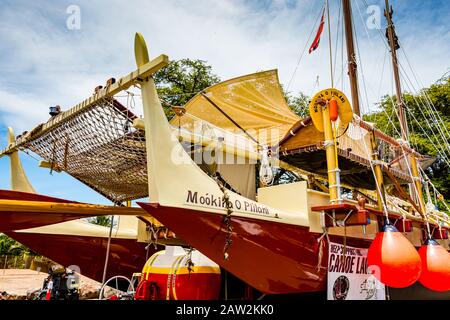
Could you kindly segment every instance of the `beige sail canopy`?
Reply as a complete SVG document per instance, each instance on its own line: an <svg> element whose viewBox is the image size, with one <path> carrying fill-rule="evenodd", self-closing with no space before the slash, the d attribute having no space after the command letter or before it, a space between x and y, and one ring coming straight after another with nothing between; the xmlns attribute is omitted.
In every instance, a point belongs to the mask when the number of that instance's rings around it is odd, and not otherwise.
<svg viewBox="0 0 450 320"><path fill-rule="evenodd" d="M235 123L245 130L252 136L257 139L260 144L271 145L278 142L295 123L301 119L290 109L286 102L278 78L277 70L270 70L238 77L212 86L198 94L187 103L185 107L187 114L194 117L183 116L172 119L171 124L189 128L194 125L195 118L199 118L221 128L231 132L244 134Z"/></svg>

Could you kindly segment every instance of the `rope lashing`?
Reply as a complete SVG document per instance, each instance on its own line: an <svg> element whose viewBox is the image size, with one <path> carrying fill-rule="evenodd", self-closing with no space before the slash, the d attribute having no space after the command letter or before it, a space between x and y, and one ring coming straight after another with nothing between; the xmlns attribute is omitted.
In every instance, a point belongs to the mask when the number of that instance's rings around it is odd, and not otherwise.
<svg viewBox="0 0 450 320"><path fill-rule="evenodd" d="M260 158L261 165L260 163L259 177L261 182L265 185L270 185L273 181L274 177L272 169L270 164L269 157L269 148L266 146L264 146L260 153L261 159Z"/></svg>
<svg viewBox="0 0 450 320"><path fill-rule="evenodd" d="M327 231L326 227L322 227L323 231L322 235L317 239L318 244L319 248L318 253L318 260L316 268L318 272L319 271L320 271L322 263L323 257L323 250L325 245L325 241L327 241L329 245L330 241L329 239L328 230Z"/></svg>
<svg viewBox="0 0 450 320"><path fill-rule="evenodd" d="M194 264L192 260L192 254L194 249L193 247L189 247L189 249L187 251L186 258L187 256L185 266L188 268L189 276L193 270Z"/></svg>
<svg viewBox="0 0 450 320"><path fill-rule="evenodd" d="M223 194L223 201L225 202L226 214L223 219L222 224L222 226L225 226L225 234L226 232L225 240L224 249L223 247L224 260L228 260L229 259L229 255L228 251L231 246L233 242L232 237L233 227L231 223L231 215L233 212L232 208L233 208L232 204L229 198L229 196L227 190L221 181L216 177L214 177L214 179L219 187Z"/></svg>

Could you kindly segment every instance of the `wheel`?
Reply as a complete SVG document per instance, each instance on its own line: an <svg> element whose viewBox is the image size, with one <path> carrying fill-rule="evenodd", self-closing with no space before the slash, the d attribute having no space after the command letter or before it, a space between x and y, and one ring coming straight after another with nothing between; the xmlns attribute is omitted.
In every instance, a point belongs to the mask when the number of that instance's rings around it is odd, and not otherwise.
<svg viewBox="0 0 450 320"><path fill-rule="evenodd" d="M102 286L100 290L99 296L99 300L133 300L134 298L135 289L131 280L124 276L114 276L106 281Z"/></svg>

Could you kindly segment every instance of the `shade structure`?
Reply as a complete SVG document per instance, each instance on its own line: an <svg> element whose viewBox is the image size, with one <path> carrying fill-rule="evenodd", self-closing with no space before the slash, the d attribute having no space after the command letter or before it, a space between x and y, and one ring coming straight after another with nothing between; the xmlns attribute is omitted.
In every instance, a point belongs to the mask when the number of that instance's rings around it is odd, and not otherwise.
<svg viewBox="0 0 450 320"><path fill-rule="evenodd" d="M185 107L187 114L203 120L228 131L244 134L234 121L242 128L246 130L262 144L272 145L277 143L300 118L291 110L286 101L278 79L277 70L269 70L239 77L225 81L204 90L189 101ZM188 128L193 126L192 118L185 116L177 117L171 120L171 125L179 125Z"/></svg>

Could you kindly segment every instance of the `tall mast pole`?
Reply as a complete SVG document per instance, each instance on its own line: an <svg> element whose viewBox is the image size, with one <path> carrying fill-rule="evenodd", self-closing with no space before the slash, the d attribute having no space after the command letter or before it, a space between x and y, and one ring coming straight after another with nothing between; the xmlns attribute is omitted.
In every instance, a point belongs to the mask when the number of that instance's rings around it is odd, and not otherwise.
<svg viewBox="0 0 450 320"><path fill-rule="evenodd" d="M356 57L354 47L353 31L352 12L350 0L342 0L343 8L343 13L345 29L346 43L348 67L348 73L350 81L353 111L356 115L361 116L360 112L359 93L358 89L357 68ZM373 161L374 170L377 187L377 197L378 207L380 211L386 211L385 191L383 175L379 160L378 148L373 129L370 132L371 149L372 153L371 157Z"/></svg>
<svg viewBox="0 0 450 320"><path fill-rule="evenodd" d="M398 45L396 43L396 38L393 21L392 20L392 14L393 12L392 7L389 6L389 1L385 0L386 8L384 14L387 20L387 33L391 54L393 69L396 90L397 106L397 110L400 122L402 139L407 142L409 137L408 128L405 115L405 106L403 102L402 95L400 79L398 67L398 61L396 51L398 49Z"/></svg>
<svg viewBox="0 0 450 320"><path fill-rule="evenodd" d="M389 6L389 1L385 0L385 4L386 6L384 14L387 20L387 33L391 54L396 91L397 105L397 109L401 130L402 139L408 145L409 132L406 119L405 112L406 107L402 98L401 86L396 51L399 48L392 19L393 10L391 6ZM425 202L424 201L422 189L422 183L418 169L418 162L416 158L413 154L409 154L408 160L411 167L411 172L415 188L410 188L416 196L416 201L418 201L422 214L426 214Z"/></svg>
<svg viewBox="0 0 450 320"><path fill-rule="evenodd" d="M328 0L326 0L327 17L328 31L329 49L330 68L330 75L331 83L331 87L334 88L334 78L333 71L332 54L332 50L331 33L331 29L329 9L329 4Z"/></svg>
<svg viewBox="0 0 450 320"><path fill-rule="evenodd" d="M350 79L350 83L352 100L353 111L356 115L360 116L360 107L358 90L357 69L356 57L354 49L353 29L352 14L351 5L350 0L342 0L343 6L343 13L345 29L346 41L347 56L348 64L348 74Z"/></svg>

